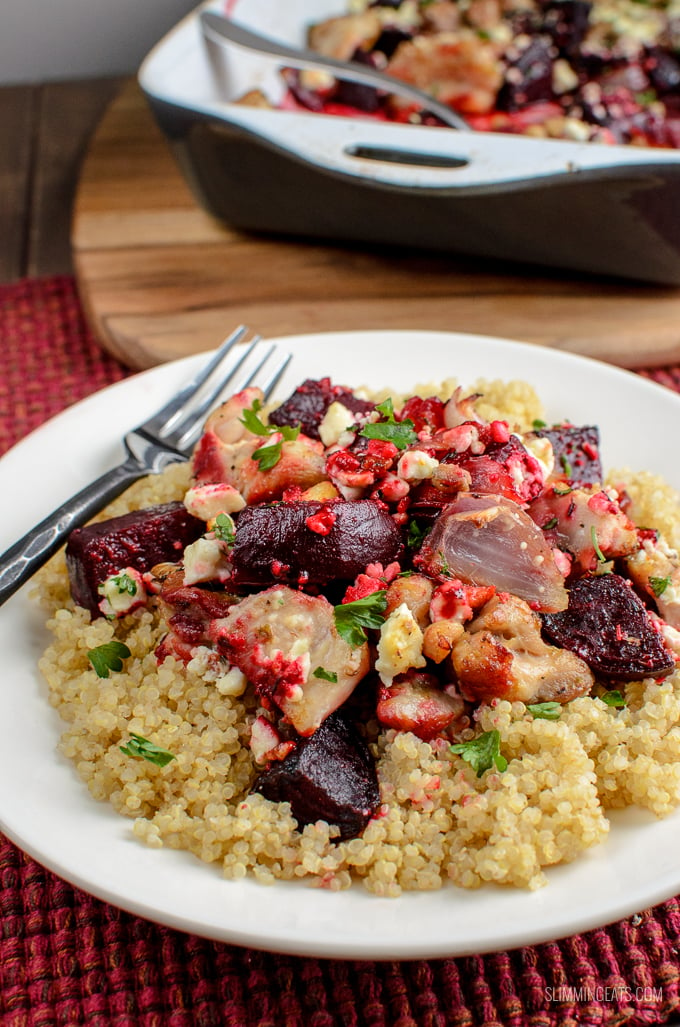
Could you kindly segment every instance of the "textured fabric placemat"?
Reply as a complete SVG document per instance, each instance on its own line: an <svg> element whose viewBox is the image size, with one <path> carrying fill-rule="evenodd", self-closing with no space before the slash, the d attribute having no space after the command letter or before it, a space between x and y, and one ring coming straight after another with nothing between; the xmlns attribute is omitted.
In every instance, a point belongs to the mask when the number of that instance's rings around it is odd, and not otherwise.
<svg viewBox="0 0 680 1027"><path fill-rule="evenodd" d="M328 961L271 954L217 943L162 927L111 907L54 876L0 835L0 1027L348 1027L587 1027L662 1024L680 1007L680 904L676 898L611 926L556 942L481 957L401 962ZM72 402L126 376L129 372L100 350L87 327L72 278L56 277L0 286L0 453ZM667 368L646 375L680 391L680 368Z"/></svg>

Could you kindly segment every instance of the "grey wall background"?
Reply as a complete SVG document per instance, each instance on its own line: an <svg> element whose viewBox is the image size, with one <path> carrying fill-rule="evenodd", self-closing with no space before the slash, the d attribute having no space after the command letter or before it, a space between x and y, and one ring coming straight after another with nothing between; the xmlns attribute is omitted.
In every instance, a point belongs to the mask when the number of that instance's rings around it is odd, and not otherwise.
<svg viewBox="0 0 680 1027"><path fill-rule="evenodd" d="M0 0L0 84L31 83L83 77L127 74L135 71L148 51L176 22L197 5L198 0Z"/></svg>

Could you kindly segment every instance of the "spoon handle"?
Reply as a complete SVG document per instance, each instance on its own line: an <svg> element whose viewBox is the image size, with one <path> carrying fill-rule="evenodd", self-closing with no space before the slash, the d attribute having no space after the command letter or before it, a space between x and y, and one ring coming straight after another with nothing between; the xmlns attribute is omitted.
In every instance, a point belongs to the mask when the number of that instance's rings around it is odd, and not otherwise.
<svg viewBox="0 0 680 1027"><path fill-rule="evenodd" d="M416 102L449 126L461 130L471 130L464 119L450 108L419 89L376 69L353 62L344 62L318 54L308 49L294 47L271 39L213 12L203 11L200 16L201 23L205 36L219 43L227 41L243 48L283 59L289 66L304 70L326 70L343 79L378 88Z"/></svg>

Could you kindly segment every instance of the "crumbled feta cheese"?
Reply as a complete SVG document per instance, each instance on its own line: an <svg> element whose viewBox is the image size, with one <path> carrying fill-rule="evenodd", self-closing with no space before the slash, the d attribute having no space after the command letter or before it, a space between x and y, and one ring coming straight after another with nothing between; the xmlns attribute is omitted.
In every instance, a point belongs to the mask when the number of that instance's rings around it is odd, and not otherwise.
<svg viewBox="0 0 680 1027"><path fill-rule="evenodd" d="M397 470L399 477L408 480L422 480L430 478L435 470L439 465L439 461L425 452L420 450L409 450L403 454L399 460Z"/></svg>
<svg viewBox="0 0 680 1027"><path fill-rule="evenodd" d="M145 602L147 593L141 573L133 568L127 567L108 577L98 588L98 593L103 597L98 607L104 615L109 618L122 617Z"/></svg>
<svg viewBox="0 0 680 1027"><path fill-rule="evenodd" d="M415 618L406 603L401 603L382 624L378 646L378 657L375 666L382 682L389 686L394 678L410 668L422 668L427 664L422 652L423 642L423 634Z"/></svg>
<svg viewBox="0 0 680 1027"><path fill-rule="evenodd" d="M215 682L215 686L221 695L237 697L243 695L246 690L248 682L246 676L236 667L232 667L229 671L220 677Z"/></svg>
<svg viewBox="0 0 680 1027"><path fill-rule="evenodd" d="M326 448L338 443L343 433L355 423L355 415L339 401L334 401L329 406L319 426L319 437Z"/></svg>
<svg viewBox="0 0 680 1027"><path fill-rule="evenodd" d="M215 518L221 513L233 513L245 508L246 502L236 488L226 483L216 483L197 486L190 488L184 496L184 505L188 512L194 516L207 522Z"/></svg>
<svg viewBox="0 0 680 1027"><path fill-rule="evenodd" d="M185 548L183 557L184 571L184 577L183 581L185 585L214 580L226 581L230 575L231 567L223 546L217 539L202 537Z"/></svg>
<svg viewBox="0 0 680 1027"><path fill-rule="evenodd" d="M555 460L553 447L549 438L537 436L535 437L527 437L519 436L522 443L525 448L537 461L540 464L543 475L544 481L547 480L554 470Z"/></svg>

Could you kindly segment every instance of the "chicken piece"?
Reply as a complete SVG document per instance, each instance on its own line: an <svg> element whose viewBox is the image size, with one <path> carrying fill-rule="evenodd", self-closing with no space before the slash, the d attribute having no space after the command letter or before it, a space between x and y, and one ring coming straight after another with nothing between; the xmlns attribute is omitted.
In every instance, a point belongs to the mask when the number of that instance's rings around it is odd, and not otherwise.
<svg viewBox="0 0 680 1027"><path fill-rule="evenodd" d="M429 622L429 608L433 593L434 587L432 580L423 575L416 574L405 577L398 577L392 581L387 590L386 597L387 606L385 612L386 618L404 602L408 608L421 629L425 630Z"/></svg>
<svg viewBox="0 0 680 1027"><path fill-rule="evenodd" d="M278 708L299 734L305 736L313 734L326 717L343 704L371 667L367 642L354 649L337 633L332 605L323 597L313 597L283 586L275 586L260 593L246 597L223 618L214 621L210 627L210 636L218 651L231 663L239 668L254 685L263 705Z"/></svg>
<svg viewBox="0 0 680 1027"><path fill-rule="evenodd" d="M530 504L529 513L533 520L542 527L547 540L558 548L567 550L584 573L596 569L601 555L607 560L626 556L638 549L638 537L636 527L621 509L614 498L597 487L570 489L557 485L546 490L542 496Z"/></svg>
<svg viewBox="0 0 680 1027"><path fill-rule="evenodd" d="M567 702L590 691L594 683L594 677L585 662L570 652L546 644L541 637L541 620L524 601L514 596L499 597L495 596L485 606L453 648L452 661L462 695L471 701L486 702L496 698L533 703L547 701Z"/></svg>
<svg viewBox="0 0 680 1027"><path fill-rule="evenodd" d="M404 81L411 83L424 91L436 96L438 100L466 113L486 113L493 108L497 93L503 81L503 67L493 45L471 30L456 32L443 32L427 36L418 36L411 40L401 43L388 63L387 72ZM404 102L392 97L393 105Z"/></svg>
<svg viewBox="0 0 680 1027"><path fill-rule="evenodd" d="M680 628L680 562L677 552L666 546L662 540L646 539L639 550L627 558L626 565L630 577L638 589L652 598L662 619L673 628Z"/></svg>
<svg viewBox="0 0 680 1027"><path fill-rule="evenodd" d="M385 727L412 733L424 740L431 740L456 724L458 730L469 725L469 721L465 714L466 706L461 696L448 693L440 688L435 677L427 673L410 672L399 677L388 687L380 687L376 712L379 721Z"/></svg>
<svg viewBox="0 0 680 1027"><path fill-rule="evenodd" d="M257 405L261 406L264 400L264 393L257 387L249 387L234 395L214 409L209 415L204 425L204 432L214 433L222 442L232 444L252 435L243 422L243 414L245 410L250 409Z"/></svg>
<svg viewBox="0 0 680 1027"><path fill-rule="evenodd" d="M363 12L330 18L311 27L308 34L308 42L311 49L323 55L343 61L350 60L359 48L370 50L382 31L382 21L376 9L369 9Z"/></svg>
<svg viewBox="0 0 680 1027"><path fill-rule="evenodd" d="M296 440L282 441L280 457L275 465L264 471L252 456L260 447L274 445L278 441L276 433L266 439L249 433L246 437L234 443L224 443L215 432L208 431L202 437L193 455L193 471L198 485L219 482L231 484L249 505L280 499L284 491L296 486L305 490L326 479L323 445L300 434Z"/></svg>

